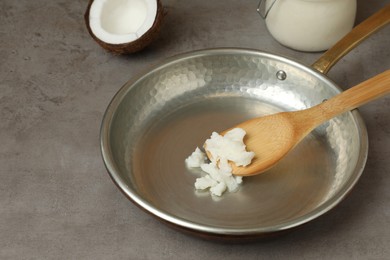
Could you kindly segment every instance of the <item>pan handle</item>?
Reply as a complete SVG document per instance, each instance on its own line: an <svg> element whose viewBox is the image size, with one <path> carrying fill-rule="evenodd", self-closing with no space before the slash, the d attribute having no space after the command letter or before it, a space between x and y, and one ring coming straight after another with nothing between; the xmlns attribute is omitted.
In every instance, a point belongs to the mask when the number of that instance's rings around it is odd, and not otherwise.
<svg viewBox="0 0 390 260"><path fill-rule="evenodd" d="M325 74L329 71L331 67L345 55L359 44L366 38L386 25L390 22L390 4L389 4L383 8L355 27L355 28L332 47L323 54L312 66L313 68L322 73Z"/></svg>

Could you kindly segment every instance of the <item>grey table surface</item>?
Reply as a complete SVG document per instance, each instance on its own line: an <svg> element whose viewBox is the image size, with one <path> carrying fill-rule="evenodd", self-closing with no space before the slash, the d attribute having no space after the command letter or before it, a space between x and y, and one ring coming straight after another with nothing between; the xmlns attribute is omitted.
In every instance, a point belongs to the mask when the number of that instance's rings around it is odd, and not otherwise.
<svg viewBox="0 0 390 260"><path fill-rule="evenodd" d="M258 49L287 56L309 65L322 54L298 52L281 46L269 34L264 23L256 13L257 1L211 0L186 1L163 0L167 13L160 36L149 48L137 54L125 56L115 56L101 49L88 34L83 19L88 0L43 0L1 0L0 6L0 259L308 259L390 259L390 96L360 108L361 113L367 125L370 147L367 164L363 175L349 196L337 207L327 214L292 232L276 238L243 244L229 244L201 239L174 230L142 211L125 198L109 178L100 155L99 130L103 114L109 102L118 89L135 74L145 70L151 65L173 55L193 50L218 47L238 47ZM329 77L346 89L390 67L390 27L386 27L368 39L340 61L329 73ZM356 23L363 20L390 1L369 1L359 0Z"/></svg>

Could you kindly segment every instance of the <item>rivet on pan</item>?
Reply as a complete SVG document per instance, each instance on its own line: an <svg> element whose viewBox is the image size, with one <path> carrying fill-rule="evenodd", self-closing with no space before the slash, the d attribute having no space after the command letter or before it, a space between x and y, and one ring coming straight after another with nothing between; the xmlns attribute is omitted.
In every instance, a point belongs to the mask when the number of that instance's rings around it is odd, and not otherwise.
<svg viewBox="0 0 390 260"><path fill-rule="evenodd" d="M324 102L325 102L329 99L325 99L323 100L321 101Z"/></svg>
<svg viewBox="0 0 390 260"><path fill-rule="evenodd" d="M277 70L276 77L280 80L285 80L287 77L287 75L285 71L281 70L279 70L278 72Z"/></svg>

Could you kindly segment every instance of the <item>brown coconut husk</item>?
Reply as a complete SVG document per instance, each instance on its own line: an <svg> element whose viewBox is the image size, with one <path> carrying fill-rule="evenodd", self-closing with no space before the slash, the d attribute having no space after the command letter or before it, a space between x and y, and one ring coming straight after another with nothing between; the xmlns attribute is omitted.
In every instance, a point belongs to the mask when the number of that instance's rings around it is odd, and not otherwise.
<svg viewBox="0 0 390 260"><path fill-rule="evenodd" d="M118 44L113 44L107 43L101 40L92 32L89 21L90 9L92 4L94 0L90 0L87 7L84 17L87 28L89 33L96 42L102 47L107 50L116 54L128 54L140 51L150 44L157 38L162 22L164 15L165 15L163 7L160 0L156 0L157 2L157 11L154 23L150 29L139 38L136 40L128 43Z"/></svg>

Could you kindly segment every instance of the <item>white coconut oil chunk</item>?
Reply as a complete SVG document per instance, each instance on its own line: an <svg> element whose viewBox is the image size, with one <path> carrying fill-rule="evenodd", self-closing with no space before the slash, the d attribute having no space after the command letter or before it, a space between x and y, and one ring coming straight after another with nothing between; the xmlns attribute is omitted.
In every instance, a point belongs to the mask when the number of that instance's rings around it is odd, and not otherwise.
<svg viewBox="0 0 390 260"><path fill-rule="evenodd" d="M152 27L156 17L157 11L157 0L95 0L91 6L89 21L92 32L101 40L107 43L114 44L121 44L131 42L139 38L144 34Z"/></svg>
<svg viewBox="0 0 390 260"><path fill-rule="evenodd" d="M197 147L195 151L185 160L187 167L192 168L201 167L201 165L205 163L206 159L206 154L203 152Z"/></svg>
<svg viewBox="0 0 390 260"><path fill-rule="evenodd" d="M210 194L217 196L221 196L225 191L234 192L238 190L239 186L242 182L242 176L233 176L230 162L234 163L238 166L246 166L250 164L254 156L254 152L246 151L246 146L243 140L246 133L242 128L234 128L222 136L215 132L213 132L210 138L206 140L205 145L211 156L211 163L205 163L205 154L197 147L195 151L185 160L188 167L200 167L206 175L196 179L194 186L198 190L209 190Z"/></svg>

